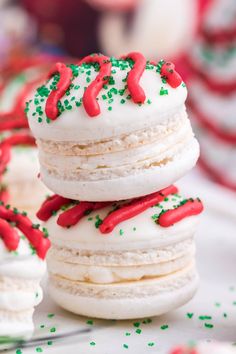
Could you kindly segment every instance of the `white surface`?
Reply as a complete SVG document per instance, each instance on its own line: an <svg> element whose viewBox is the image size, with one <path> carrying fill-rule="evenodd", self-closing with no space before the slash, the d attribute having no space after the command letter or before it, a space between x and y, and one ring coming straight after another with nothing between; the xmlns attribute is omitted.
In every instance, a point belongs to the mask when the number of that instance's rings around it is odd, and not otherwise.
<svg viewBox="0 0 236 354"><path fill-rule="evenodd" d="M220 188L215 188L209 183L196 176L190 176L185 179L186 192L193 190L205 200L205 204L215 208L206 210L197 235L197 259L201 282L198 293L190 303L178 310L161 317L152 319L152 323L144 324L140 321L141 334L136 333L137 328L132 324L139 321L122 321L118 322L95 320L93 326L86 324L87 318L74 316L58 308L45 295L44 302L37 308L35 319L37 334L51 336L53 341L53 334L49 328L56 327L55 335L63 332L85 327L94 328L94 332L87 336L69 339L64 343L41 346L44 353L69 354L88 354L92 353L101 354L132 353L136 354L157 353L168 353L169 348L178 343L184 343L194 340L216 340L232 342L236 341L236 305L232 305L236 299L236 278L235 274L236 256L236 197ZM199 316L212 315L212 320L199 320ZM23 349L24 354L35 354L35 348L29 350ZM213 323L214 329L206 328L203 323ZM166 324L170 327L162 331L159 327ZM47 313L55 313L54 318L48 318ZM186 313L194 313L191 319L187 318ZM155 342L155 346L147 346L151 342ZM228 213L230 206L235 209ZM127 344L129 348L124 348L122 344ZM44 329L39 328L41 324L45 325ZM97 345L89 345L94 341ZM125 335L131 333L130 337Z"/></svg>

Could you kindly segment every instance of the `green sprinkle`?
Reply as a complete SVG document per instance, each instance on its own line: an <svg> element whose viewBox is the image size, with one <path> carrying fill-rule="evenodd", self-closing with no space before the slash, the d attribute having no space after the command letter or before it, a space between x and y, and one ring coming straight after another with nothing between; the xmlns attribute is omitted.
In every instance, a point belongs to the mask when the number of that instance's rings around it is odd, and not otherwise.
<svg viewBox="0 0 236 354"><path fill-rule="evenodd" d="M51 340L46 343L50 346L53 344L53 340L52 342Z"/></svg>
<svg viewBox="0 0 236 354"><path fill-rule="evenodd" d="M123 348L128 349L129 348L127 344L123 344Z"/></svg>
<svg viewBox="0 0 236 354"><path fill-rule="evenodd" d="M206 329L207 328L211 329L215 326L214 325L209 323L205 323L204 325Z"/></svg>
<svg viewBox="0 0 236 354"><path fill-rule="evenodd" d="M93 325L94 324L93 320L88 320L86 323L89 325Z"/></svg>
<svg viewBox="0 0 236 354"><path fill-rule="evenodd" d="M152 103L150 99L148 99L147 102L149 105Z"/></svg>
<svg viewBox="0 0 236 354"><path fill-rule="evenodd" d="M210 316L199 316L199 320L212 320L212 317Z"/></svg>
<svg viewBox="0 0 236 354"><path fill-rule="evenodd" d="M22 354L22 350L20 349L16 349L16 354Z"/></svg>
<svg viewBox="0 0 236 354"><path fill-rule="evenodd" d="M91 80L88 76L86 79L87 84L88 83L92 81Z"/></svg>
<svg viewBox="0 0 236 354"><path fill-rule="evenodd" d="M162 86L160 90L160 95L163 96L164 95L168 95L168 90L163 88Z"/></svg>
<svg viewBox="0 0 236 354"><path fill-rule="evenodd" d="M149 324L152 323L152 319L148 318L146 319L141 323L145 324Z"/></svg>
<svg viewBox="0 0 236 354"><path fill-rule="evenodd" d="M98 229L100 225L101 225L103 220L98 216L100 215L96 215L96 218L95 227Z"/></svg>
<svg viewBox="0 0 236 354"><path fill-rule="evenodd" d="M136 227L133 227L133 231L136 231Z"/></svg>
<svg viewBox="0 0 236 354"><path fill-rule="evenodd" d="M42 324L40 326L41 329L45 328L45 326L46 325Z"/></svg>
<svg viewBox="0 0 236 354"><path fill-rule="evenodd" d="M134 325L133 326L137 328L140 327L141 323L140 322L136 322L132 324Z"/></svg>
<svg viewBox="0 0 236 354"><path fill-rule="evenodd" d="M119 235L121 236L125 233L124 232L121 228L119 231Z"/></svg>
<svg viewBox="0 0 236 354"><path fill-rule="evenodd" d="M216 302L215 305L216 307L220 307L222 305L218 302Z"/></svg>
<svg viewBox="0 0 236 354"><path fill-rule="evenodd" d="M123 104L127 101L125 99L121 99L120 102L122 104Z"/></svg>
<svg viewBox="0 0 236 354"><path fill-rule="evenodd" d="M228 316L227 313L224 313L223 316L225 318L229 317Z"/></svg>
<svg viewBox="0 0 236 354"><path fill-rule="evenodd" d="M167 325L163 325L159 328L162 330L165 330L169 328L169 326Z"/></svg>
<svg viewBox="0 0 236 354"><path fill-rule="evenodd" d="M90 346L95 346L96 344L93 340L91 343L90 341Z"/></svg>
<svg viewBox="0 0 236 354"><path fill-rule="evenodd" d="M53 313L48 313L47 316L48 318L52 318L56 315Z"/></svg>
<svg viewBox="0 0 236 354"><path fill-rule="evenodd" d="M112 111L112 107L110 105L108 108L108 111Z"/></svg>
<svg viewBox="0 0 236 354"><path fill-rule="evenodd" d="M142 332L143 331L139 328L135 331L137 334L141 334Z"/></svg>
<svg viewBox="0 0 236 354"><path fill-rule="evenodd" d="M126 332L125 335L127 336L131 336L131 333L130 332Z"/></svg>
<svg viewBox="0 0 236 354"><path fill-rule="evenodd" d="M56 331L56 329L57 328L54 327L50 328L50 332L53 333L57 332Z"/></svg>
<svg viewBox="0 0 236 354"><path fill-rule="evenodd" d="M37 347L36 350L36 352L41 352L39 353L43 352L43 349L41 347Z"/></svg>
<svg viewBox="0 0 236 354"><path fill-rule="evenodd" d="M194 315L194 313L187 313L186 315L190 320Z"/></svg>
<svg viewBox="0 0 236 354"><path fill-rule="evenodd" d="M156 344L154 342L150 342L149 341L148 346L152 347Z"/></svg>

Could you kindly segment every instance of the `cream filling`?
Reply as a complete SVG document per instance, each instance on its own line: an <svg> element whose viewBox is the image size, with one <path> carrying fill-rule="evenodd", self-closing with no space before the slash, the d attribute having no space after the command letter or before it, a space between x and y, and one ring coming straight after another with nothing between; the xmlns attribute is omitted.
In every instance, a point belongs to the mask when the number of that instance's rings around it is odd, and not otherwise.
<svg viewBox="0 0 236 354"><path fill-rule="evenodd" d="M112 284L95 284L87 282L74 281L50 274L50 287L54 288L54 292L57 289L76 296L82 296L104 298L111 299L115 297L117 299L123 298L142 297L153 295L159 295L175 291L185 286L197 276L194 262L191 262L186 268L170 274L158 277L136 281L128 281Z"/></svg>
<svg viewBox="0 0 236 354"><path fill-rule="evenodd" d="M38 148L47 155L47 154L69 156L87 156L112 153L119 151L123 151L127 149L132 149L146 144L150 144L159 140L163 140L172 134L184 129L189 129L190 122L187 119L187 115L185 107L183 107L169 119L155 126L151 126L142 130L132 132L129 134L118 136L108 139L102 139L84 142L72 141L60 141L46 140L42 138L37 139Z"/></svg>
<svg viewBox="0 0 236 354"><path fill-rule="evenodd" d="M157 277L175 272L187 266L194 256L194 251L181 257L167 262L149 265L132 266L126 267L121 265L116 267L102 266L97 266L95 265L91 266L62 262L52 258L48 258L48 265L49 273L69 280L93 283L107 284L128 281L137 281L139 280Z"/></svg>
<svg viewBox="0 0 236 354"><path fill-rule="evenodd" d="M92 181L109 179L122 177L141 172L145 169L150 169L164 166L170 163L189 149L191 149L195 141L193 135L190 125L189 126L189 131L182 134L177 133L170 137L156 142L152 144L143 146L138 148L125 151L101 155L81 157L58 156L40 153L39 157L42 169L47 171L52 176L68 180L78 180Z"/></svg>

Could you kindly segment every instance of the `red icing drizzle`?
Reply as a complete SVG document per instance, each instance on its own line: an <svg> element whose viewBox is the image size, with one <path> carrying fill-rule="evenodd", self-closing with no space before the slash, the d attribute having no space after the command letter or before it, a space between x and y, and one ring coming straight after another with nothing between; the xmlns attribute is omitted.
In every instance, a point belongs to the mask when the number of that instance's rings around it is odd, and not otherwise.
<svg viewBox="0 0 236 354"><path fill-rule="evenodd" d="M100 232L104 234L112 232L115 227L120 223L136 216L153 206L163 201L168 195L177 193L179 189L172 185L158 192L139 198L135 199L128 203L121 205L115 210L110 212L101 223L99 228ZM112 202L78 202L80 203L73 206L60 214L57 220L57 224L62 227L68 227L76 225L81 219L92 211L101 209L112 204ZM160 226L167 227L189 216L198 214L204 209L200 200L194 200L190 199L183 205L181 205L175 209L167 211L160 215L159 222ZM75 202L75 201L61 197L56 194L45 201L36 215L41 221L46 221L57 211L63 206L68 205Z"/></svg>
<svg viewBox="0 0 236 354"><path fill-rule="evenodd" d="M146 59L141 53L133 52L126 56L122 57L122 59L126 59L130 58L134 61L134 65L131 71L129 72L127 80L128 89L134 102L137 103L144 103L146 98L145 92L144 91L140 85L139 82L145 70L146 66Z"/></svg>
<svg viewBox="0 0 236 354"><path fill-rule="evenodd" d="M161 202L166 197L170 194L177 193L178 189L172 185L160 191L144 197L140 198L122 206L117 210L109 214L103 221L99 228L102 234L104 234L112 232L116 225L137 215L143 212L149 208Z"/></svg>
<svg viewBox="0 0 236 354"><path fill-rule="evenodd" d="M100 67L99 73L86 89L83 96L83 103L85 110L90 117L95 117L99 115L101 111L98 101L98 96L104 85L108 83L111 75L112 64L109 57L98 54L97 54L87 56L78 62L79 66L85 63L97 63ZM57 63L49 75L49 78L57 72L61 75L60 80L57 86L57 90L51 92L47 100L45 109L46 115L49 119L55 120L59 116L58 103L59 101L65 94L70 85L73 74L71 69L61 63ZM128 74L127 80L127 84L131 97L135 103L144 103L146 98L145 92L140 85L140 80L146 68L146 59L141 53L133 52L122 57L123 60L130 59L134 61L134 66ZM166 79L169 85L176 89L182 82L182 79L179 74L175 71L175 66L171 63L164 63L161 69L161 76Z"/></svg>
<svg viewBox="0 0 236 354"><path fill-rule="evenodd" d="M63 227L69 227L74 225L78 223L81 219L83 217L88 213L92 211L101 209L111 204L111 202L80 202L79 204L66 211L60 215L57 221L57 224Z"/></svg>
<svg viewBox="0 0 236 354"><path fill-rule="evenodd" d="M171 226L185 218L191 216L200 214L203 210L203 206L202 202L198 199L194 200L190 199L185 204L181 205L174 209L168 210L161 214L157 221L158 224L163 227L167 227Z"/></svg>
<svg viewBox="0 0 236 354"><path fill-rule="evenodd" d="M169 62L166 62L162 65L161 70L161 75L167 82L172 88L176 88L181 85L182 81L182 79L180 75L175 71L175 66L174 64Z"/></svg>
<svg viewBox="0 0 236 354"><path fill-rule="evenodd" d="M6 208L5 206L1 205L0 208L0 221L3 220L15 223L16 227L24 234L30 243L35 249L40 259L44 259L48 250L50 246L50 242L48 238L45 238L43 232L38 229L33 227L33 224L28 217L24 216L19 213ZM11 230L7 227L5 223L0 223L0 233L7 248L11 251L15 250L17 247L19 242L20 236L16 234ZM4 231L2 236L1 231ZM17 242L17 235L19 237Z"/></svg>
<svg viewBox="0 0 236 354"><path fill-rule="evenodd" d="M18 248L19 242L19 236L15 229L12 227L10 225L6 220L0 218L0 236L3 240L6 246L10 251L14 251Z"/></svg>
<svg viewBox="0 0 236 354"><path fill-rule="evenodd" d="M53 195L44 201L44 202L39 210L36 215L38 218L39 219L43 221L47 221L53 214L53 213L57 211L63 206L69 203L70 203L71 200L57 195Z"/></svg>
<svg viewBox="0 0 236 354"><path fill-rule="evenodd" d="M58 103L60 99L64 96L71 83L71 80L73 76L72 70L64 64L62 63L56 63L54 67L52 69L49 74L49 78L51 78L54 74L59 73L60 75L60 79L58 83L57 84L57 89L52 91L47 99L45 108L45 112L47 117L52 120L55 120L59 115Z"/></svg>
<svg viewBox="0 0 236 354"><path fill-rule="evenodd" d="M83 101L84 107L88 115L92 117L98 116L100 113L100 107L97 101L97 97L100 92L102 89L104 84L108 83L111 72L112 65L110 61L110 58L102 55L97 55L97 54L92 56L88 56L81 60L78 65L80 65L84 63L98 63L100 66L100 71L99 73L95 79L87 88L85 92L83 97Z"/></svg>

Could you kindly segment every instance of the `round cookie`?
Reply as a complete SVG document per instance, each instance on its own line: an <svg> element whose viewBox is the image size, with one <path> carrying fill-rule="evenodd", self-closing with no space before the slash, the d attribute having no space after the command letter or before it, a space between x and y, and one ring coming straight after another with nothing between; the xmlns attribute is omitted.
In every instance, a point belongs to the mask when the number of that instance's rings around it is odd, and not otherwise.
<svg viewBox="0 0 236 354"><path fill-rule="evenodd" d="M49 74L49 81L37 91L36 95L27 105L29 123L38 144L42 179L48 188L60 195L78 200L95 201L122 200L152 193L169 185L178 179L194 166L199 154L199 147L191 128L185 108L187 92L185 85L172 64L161 61L157 64L148 62L140 53L131 53L121 59L110 58L96 54L84 58L76 65L65 65L59 62Z"/></svg>
<svg viewBox="0 0 236 354"><path fill-rule="evenodd" d="M197 289L198 277L194 261L195 247L193 239L198 221L198 215L202 210L202 205L199 200L185 199L178 194L176 187L171 186L159 192L137 199L120 202L89 203L72 201L58 196L54 196L45 201L37 215L40 219L45 221L44 225L50 235L52 246L47 257L49 276L49 290L52 297L59 305L70 311L81 315L111 319L125 319L159 315L165 313L182 305L191 299Z"/></svg>
<svg viewBox="0 0 236 354"><path fill-rule="evenodd" d="M0 285L1 289L0 296L0 336L29 338L34 328L32 318L34 307L38 305L42 299L42 290L39 284L46 270L45 255L50 245L50 241L45 236L38 228L38 225L32 224L25 214L20 212L15 208L12 210L0 204Z"/></svg>

